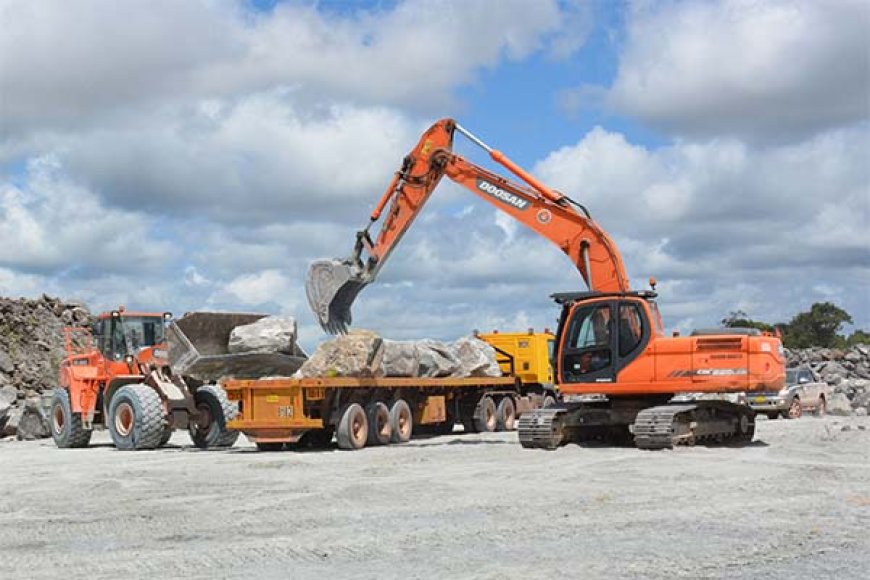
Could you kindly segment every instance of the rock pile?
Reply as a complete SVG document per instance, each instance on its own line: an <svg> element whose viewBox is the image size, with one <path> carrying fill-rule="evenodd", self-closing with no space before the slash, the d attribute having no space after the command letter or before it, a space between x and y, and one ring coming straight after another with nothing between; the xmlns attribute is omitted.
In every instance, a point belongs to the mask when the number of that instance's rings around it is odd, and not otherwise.
<svg viewBox="0 0 870 580"><path fill-rule="evenodd" d="M18 299L0 298L0 437L17 435L19 439L29 439L49 436L48 425L41 403L41 394L50 392L56 386L59 365L64 356L64 341L63 328L67 326L87 326L90 322L90 313L84 305L42 295L39 299Z"/></svg>
<svg viewBox="0 0 870 580"><path fill-rule="evenodd" d="M454 378L475 377L494 377L501 376L495 350L484 341L471 337L463 337L452 343L446 343L429 339L413 341L396 341L383 339L374 332L363 330L354 330L349 333L322 343L294 376L298 378L335 376L342 377L450 377Z"/></svg>
<svg viewBox="0 0 870 580"><path fill-rule="evenodd" d="M870 406L870 345L859 344L846 349L813 348L797 350L786 349L787 367L806 366L813 370L820 379L834 388L834 395L828 403L828 411L835 414L848 414L852 412L858 415L866 415Z"/></svg>

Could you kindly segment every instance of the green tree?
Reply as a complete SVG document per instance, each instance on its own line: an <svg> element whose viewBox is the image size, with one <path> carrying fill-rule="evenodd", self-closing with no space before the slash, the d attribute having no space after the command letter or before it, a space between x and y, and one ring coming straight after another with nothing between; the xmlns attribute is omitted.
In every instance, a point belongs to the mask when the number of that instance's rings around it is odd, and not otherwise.
<svg viewBox="0 0 870 580"><path fill-rule="evenodd" d="M727 328L753 328L767 332L773 332L775 328L771 325L763 322L750 319L746 313L741 310L729 312L729 315L721 320L721 324Z"/></svg>
<svg viewBox="0 0 870 580"><path fill-rule="evenodd" d="M852 323L852 318L848 313L830 302L814 303L809 312L802 312L793 317L786 327L783 340L784 345L789 348L806 348L815 346L832 348L831 347L845 346L846 340L838 334L844 323Z"/></svg>
<svg viewBox="0 0 870 580"><path fill-rule="evenodd" d="M859 344L863 344L870 345L870 333L863 330L858 329L853 332L846 340L846 345L850 347Z"/></svg>

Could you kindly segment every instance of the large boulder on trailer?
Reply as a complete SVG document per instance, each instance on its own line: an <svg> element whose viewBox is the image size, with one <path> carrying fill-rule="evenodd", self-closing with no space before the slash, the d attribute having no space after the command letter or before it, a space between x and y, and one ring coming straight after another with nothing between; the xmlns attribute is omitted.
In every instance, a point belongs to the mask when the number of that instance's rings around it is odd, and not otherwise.
<svg viewBox="0 0 870 580"><path fill-rule="evenodd" d="M228 351L234 354L254 352L255 353L264 353L275 352L291 355L296 354L297 326L296 318L289 316L267 316L252 323L238 326L231 330L228 343Z"/></svg>
<svg viewBox="0 0 870 580"><path fill-rule="evenodd" d="M474 337L462 337L453 343L453 348L459 361L459 367L454 376L463 377L501 377L502 373L497 361L495 349L489 343Z"/></svg>
<svg viewBox="0 0 870 580"><path fill-rule="evenodd" d="M365 330L352 330L347 334L338 336L319 345L313 355L301 365L298 371L294 374L294 378L329 377L355 377L366 378L383 376L384 341L376 333Z"/></svg>
<svg viewBox="0 0 870 580"><path fill-rule="evenodd" d="M453 348L445 343L429 339L413 341L402 341L384 340L383 372L384 376L393 377L450 377L460 368L459 361Z"/></svg>

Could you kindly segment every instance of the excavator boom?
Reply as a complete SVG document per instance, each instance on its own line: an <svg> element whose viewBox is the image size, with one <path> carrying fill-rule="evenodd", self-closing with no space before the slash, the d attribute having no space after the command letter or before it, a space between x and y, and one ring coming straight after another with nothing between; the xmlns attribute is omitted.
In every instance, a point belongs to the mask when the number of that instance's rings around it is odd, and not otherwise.
<svg viewBox="0 0 870 580"><path fill-rule="evenodd" d="M491 148L451 119L442 119L424 133L416 146L405 158L371 215L369 225L358 233L353 253L348 258L316 261L310 266L306 286L309 303L323 328L330 333L344 333L352 322L351 307L359 292L376 278L378 272L444 176L461 185L551 241L569 256L590 290L605 292L623 292L629 290L629 282L618 250L610 238L591 218L585 208L543 184L499 151ZM475 164L451 152L455 130L460 132L486 151L492 159L521 179L524 184L518 184ZM376 238L372 239L370 229L383 218Z"/></svg>

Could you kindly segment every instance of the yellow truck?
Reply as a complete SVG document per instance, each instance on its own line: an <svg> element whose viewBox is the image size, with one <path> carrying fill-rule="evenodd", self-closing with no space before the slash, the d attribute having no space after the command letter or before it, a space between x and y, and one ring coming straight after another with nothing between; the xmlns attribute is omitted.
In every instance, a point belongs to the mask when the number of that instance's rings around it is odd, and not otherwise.
<svg viewBox="0 0 870 580"><path fill-rule="evenodd" d="M478 335L496 349L504 377L479 378L351 378L329 377L299 379L281 378L224 381L223 385L229 399L238 403L239 413L226 427L242 432L262 450L279 450L289 443L312 448L330 446L334 436L341 449L358 449L367 446L407 442L419 426L438 433L450 433L459 421L467 431L479 432L514 429L518 416L525 411L555 402L549 356L554 336L550 333L530 333L492 333Z"/></svg>

